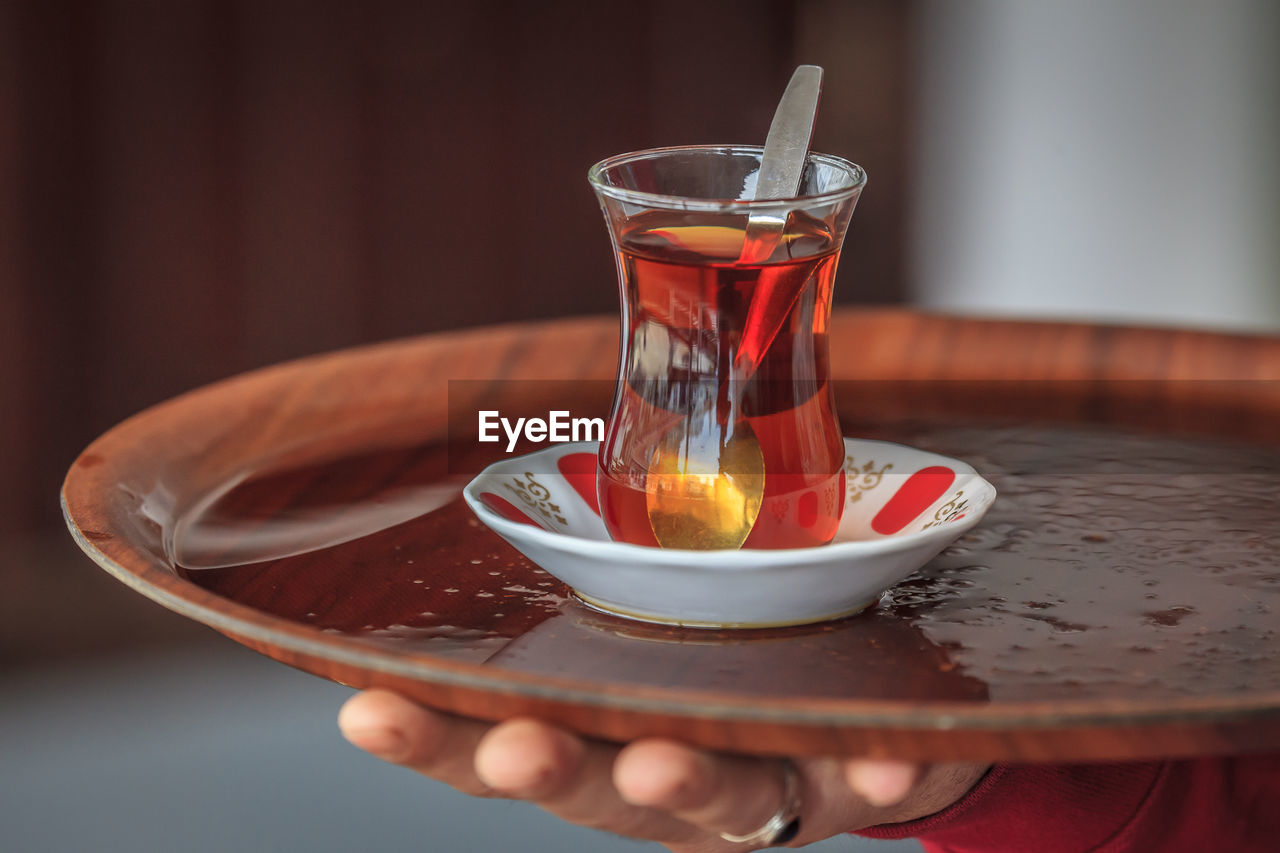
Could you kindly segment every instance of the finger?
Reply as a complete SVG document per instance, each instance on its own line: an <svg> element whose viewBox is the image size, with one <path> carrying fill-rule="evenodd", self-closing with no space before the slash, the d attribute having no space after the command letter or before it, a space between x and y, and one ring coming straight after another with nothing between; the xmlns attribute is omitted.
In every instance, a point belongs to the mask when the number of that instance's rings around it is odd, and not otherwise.
<svg viewBox="0 0 1280 853"><path fill-rule="evenodd" d="M845 763L845 778L850 788L872 806L883 808L897 804L905 800L922 776L925 769L920 765L906 762L889 760L856 759Z"/></svg>
<svg viewBox="0 0 1280 853"><path fill-rule="evenodd" d="M474 764L478 777L490 787L510 797L531 800L542 800L554 798L570 785L583 770L586 745L579 739L559 730L532 720L513 720L495 727L482 738L475 754Z"/></svg>
<svg viewBox="0 0 1280 853"><path fill-rule="evenodd" d="M481 782L504 795L531 801L547 811L569 821L621 835L673 844L689 843L700 835L695 828L663 812L635 805L624 800L611 782L611 770L618 751L616 747L578 738L566 732L533 720L513 720L495 727L482 738L475 756L476 773Z"/></svg>
<svg viewBox="0 0 1280 853"><path fill-rule="evenodd" d="M490 726L428 710L394 693L373 689L356 695L346 702L339 713L339 726L344 736L354 745L386 761L405 766L473 796L493 796L494 792L476 776L473 760L474 750Z"/></svg>
<svg viewBox="0 0 1280 853"><path fill-rule="evenodd" d="M684 821L712 833L748 834L760 828L774 815L784 801L784 774L778 760L752 759L704 753L675 742L653 739L634 743L622 750L614 766L613 782L623 798L634 805L667 811Z"/></svg>

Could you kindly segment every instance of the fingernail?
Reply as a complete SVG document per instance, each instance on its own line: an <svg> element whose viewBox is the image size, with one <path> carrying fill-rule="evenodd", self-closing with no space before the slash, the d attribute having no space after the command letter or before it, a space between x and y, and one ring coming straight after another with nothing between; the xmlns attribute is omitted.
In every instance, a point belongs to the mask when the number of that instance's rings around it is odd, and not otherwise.
<svg viewBox="0 0 1280 853"><path fill-rule="evenodd" d="M401 732L392 728L373 728L344 731L344 735L355 746L385 760L397 761L406 757L409 750L408 741Z"/></svg>
<svg viewBox="0 0 1280 853"><path fill-rule="evenodd" d="M913 766L889 762L875 762L862 765L855 772L851 781L852 786L869 804L879 807L885 807L896 804L906 797L915 781L916 770Z"/></svg>

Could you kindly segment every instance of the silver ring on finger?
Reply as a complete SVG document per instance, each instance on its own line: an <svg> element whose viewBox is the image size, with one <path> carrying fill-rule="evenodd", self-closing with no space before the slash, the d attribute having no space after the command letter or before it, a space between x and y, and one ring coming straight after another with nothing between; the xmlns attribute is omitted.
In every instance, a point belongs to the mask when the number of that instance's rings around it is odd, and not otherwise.
<svg viewBox="0 0 1280 853"><path fill-rule="evenodd" d="M797 836L800 828L801 799L799 774L791 761L784 759L781 764L783 775L783 792L782 801L778 809L759 829L744 835L737 835L723 832L719 835L725 840L734 843L757 845L766 848L788 843Z"/></svg>

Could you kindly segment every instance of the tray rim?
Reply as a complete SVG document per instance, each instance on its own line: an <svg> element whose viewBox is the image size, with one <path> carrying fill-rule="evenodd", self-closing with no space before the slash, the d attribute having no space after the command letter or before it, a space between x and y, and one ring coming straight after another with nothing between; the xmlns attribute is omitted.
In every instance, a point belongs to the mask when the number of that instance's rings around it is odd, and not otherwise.
<svg viewBox="0 0 1280 853"><path fill-rule="evenodd" d="M538 334L552 327L594 330L606 323L616 329L616 318L605 316L486 326L369 344L304 357L242 373L196 388L147 408L117 424L90 443L71 465L60 493L63 516L76 543L98 565L120 581L167 608L223 632L372 671L389 673L426 682L563 701L600 708L809 725L866 726L917 730L1095 727L1141 723L1214 722L1280 715L1280 689L1228 697L1173 697L1154 700L1065 699L1052 701L934 702L806 697L743 698L733 693L593 682L529 674L384 647L334 635L221 598L184 579L137 549L125 549L133 559L121 559L120 548L103 548L81 526L69 494L83 489L85 474L94 470L83 462L195 399L232 394L238 387L297 372L308 373L340 360L371 358L409 346L445 347L453 343L503 332ZM1028 328L1096 328L1106 333L1128 328L1050 322L936 317L898 310L840 311L835 315L893 322L922 318L963 325L971 322ZM1227 340L1280 342L1270 336L1196 332L1199 336ZM222 603L216 607L203 602L210 598Z"/></svg>

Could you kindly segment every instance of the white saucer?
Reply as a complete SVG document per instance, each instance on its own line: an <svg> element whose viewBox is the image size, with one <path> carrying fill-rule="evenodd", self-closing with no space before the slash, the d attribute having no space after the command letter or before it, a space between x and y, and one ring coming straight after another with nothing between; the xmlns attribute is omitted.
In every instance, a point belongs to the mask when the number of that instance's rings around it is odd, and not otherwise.
<svg viewBox="0 0 1280 853"><path fill-rule="evenodd" d="M481 521L539 566L571 587L583 601L604 610L640 620L704 627L770 627L823 621L855 613L877 600L881 592L919 568L979 521L995 500L995 488L965 462L890 442L846 438L846 506L835 539L828 545L803 549L698 551L665 549L612 542L597 509L595 497L596 443L563 444L495 463L479 474L464 490L465 500Z"/></svg>

